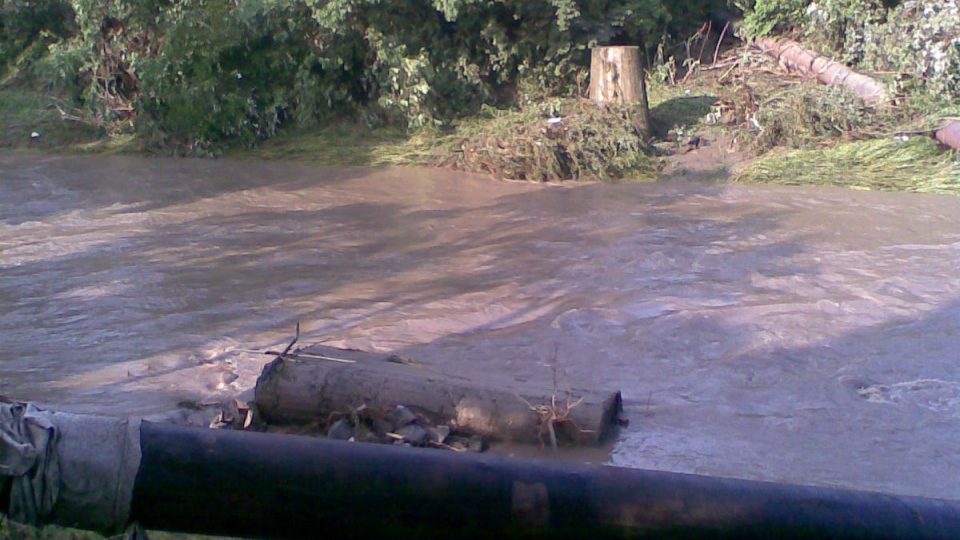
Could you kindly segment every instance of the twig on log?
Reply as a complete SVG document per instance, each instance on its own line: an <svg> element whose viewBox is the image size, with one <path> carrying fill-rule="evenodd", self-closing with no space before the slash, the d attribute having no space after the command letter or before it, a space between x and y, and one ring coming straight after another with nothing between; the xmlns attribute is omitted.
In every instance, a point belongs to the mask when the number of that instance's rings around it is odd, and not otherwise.
<svg viewBox="0 0 960 540"><path fill-rule="evenodd" d="M349 364L353 364L357 362L354 360L347 359L301 352L296 351L285 355L282 353L275 351L266 351L262 354L277 356L285 356L289 358L301 358L323 360Z"/></svg>
<svg viewBox="0 0 960 540"><path fill-rule="evenodd" d="M298 321L296 325L295 337L291 341L284 350L284 351L278 354L269 350L266 354L272 354L280 358L285 358L290 351L299 339L300 335L300 322Z"/></svg>

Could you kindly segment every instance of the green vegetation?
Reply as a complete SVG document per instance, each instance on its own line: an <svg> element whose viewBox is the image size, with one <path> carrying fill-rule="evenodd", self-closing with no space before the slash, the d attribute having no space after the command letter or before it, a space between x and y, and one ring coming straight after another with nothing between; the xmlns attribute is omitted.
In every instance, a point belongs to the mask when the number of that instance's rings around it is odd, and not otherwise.
<svg viewBox="0 0 960 540"><path fill-rule="evenodd" d="M690 136L706 133L760 159L738 179L771 182L784 155L803 157L790 163L799 168L784 183L815 178L830 159L870 159L870 167L852 166L851 171L871 171L882 179L857 184L950 191L952 183L939 181L956 156L940 152L932 162L934 146L890 146L899 133L926 134L960 113L960 11L956 1L751 0L411 0L0 0L0 124L0 147L52 148L78 152L133 151L165 154L310 160L331 165L440 165L516 179L537 180L655 178L668 154L685 151ZM867 73L879 72L899 100L894 107L871 108L842 91L782 76L762 55L746 47L724 53L702 22L717 9L743 12L742 35L790 35ZM655 144L649 145L637 133L634 110L586 107L583 99L590 46L611 43L642 43L652 59L650 97ZM900 171L910 155L932 176L925 182L919 173L894 182L881 171ZM713 51L720 52L718 65L707 67Z"/></svg>
<svg viewBox="0 0 960 540"><path fill-rule="evenodd" d="M373 166L387 165L448 166L464 171L490 174L507 179L547 181L583 178L651 180L656 176L657 166L636 124L636 108L596 108L582 100L555 98L543 107L531 106L514 109L485 109L473 117L455 122L446 129L426 127L410 133L394 128L371 129L353 124L337 124L300 133L282 134L251 150L233 151L234 155L250 155L260 158L306 159L327 164ZM549 118L563 118L559 123L549 124Z"/></svg>
<svg viewBox="0 0 960 540"><path fill-rule="evenodd" d="M831 185L857 189L960 194L960 156L944 153L936 142L925 136L906 139L881 139L849 143L827 148L772 152L752 163L734 179L738 182L771 183L790 185Z"/></svg>
<svg viewBox="0 0 960 540"><path fill-rule="evenodd" d="M112 134L136 132L148 147L202 155L215 154L225 146L250 146L276 135L282 128L306 128L344 116L372 126L444 127L487 106L508 107L532 97L574 95L591 46L602 41L652 42L691 31L713 2L699 0L679 6L663 0L403 0L389 3L376 0L47 0L0 0L1 69L7 78L59 93L85 120Z"/></svg>
<svg viewBox="0 0 960 540"><path fill-rule="evenodd" d="M96 129L81 123L63 121L60 114L56 108L57 104L52 98L31 90L20 88L0 88L0 124L4 128L0 133L0 148L29 146L40 148L61 148L65 146L76 146L93 143L103 135ZM39 134L37 138L31 137L34 133Z"/></svg>
<svg viewBox="0 0 960 540"><path fill-rule="evenodd" d="M884 74L895 90L908 93L919 93L951 100L960 100L960 3L953 0L914 0L907 2L892 0L743 0L735 2L745 8L744 28L749 38L777 34L789 34L800 38L807 44L859 70Z"/></svg>

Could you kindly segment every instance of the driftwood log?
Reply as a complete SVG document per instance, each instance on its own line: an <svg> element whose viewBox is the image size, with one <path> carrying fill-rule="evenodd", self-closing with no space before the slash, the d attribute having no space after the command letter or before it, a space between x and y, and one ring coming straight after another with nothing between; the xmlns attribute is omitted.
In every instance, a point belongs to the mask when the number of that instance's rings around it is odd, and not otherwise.
<svg viewBox="0 0 960 540"><path fill-rule="evenodd" d="M432 425L448 425L453 432L480 436L496 440L538 443L557 440L589 445L603 443L617 423L622 409L620 391L603 392L574 390L566 392L505 378L494 382L482 382L445 374L434 368L398 356L320 346L314 346L278 358L266 366L256 384L255 403L262 418L272 424L303 424L327 419L334 415L348 413L362 406L386 412L402 405L420 415Z"/></svg>
<svg viewBox="0 0 960 540"><path fill-rule="evenodd" d="M781 67L791 72L798 72L804 75L817 78L823 84L842 86L853 92L867 103L873 105L881 105L889 101L886 89L881 82L868 76L855 72L842 64L803 48L797 41L786 39L758 38L753 44L761 50L776 59Z"/></svg>
<svg viewBox="0 0 960 540"><path fill-rule="evenodd" d="M762 51L776 59L781 67L790 72L798 72L807 76L815 77L821 82L828 85L841 85L854 93L867 103L873 105L881 105L890 101L883 83L863 74L857 73L842 64L803 48L797 41L786 39L758 38L753 44ZM942 128L934 132L934 137L943 144L954 149L960 150L960 122L952 121Z"/></svg>
<svg viewBox="0 0 960 540"><path fill-rule="evenodd" d="M639 105L642 112L639 129L645 138L650 137L650 126L649 107L645 82L644 68L640 48L636 46L599 46L592 49L589 93L591 100L600 105L608 104Z"/></svg>

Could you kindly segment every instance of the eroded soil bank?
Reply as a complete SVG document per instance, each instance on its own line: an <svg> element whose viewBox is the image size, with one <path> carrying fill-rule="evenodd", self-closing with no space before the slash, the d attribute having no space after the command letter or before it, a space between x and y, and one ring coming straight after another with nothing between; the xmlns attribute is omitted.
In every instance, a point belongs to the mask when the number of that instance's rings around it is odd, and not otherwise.
<svg viewBox="0 0 960 540"><path fill-rule="evenodd" d="M631 422L606 459L613 464L704 474L883 490L905 494L960 498L960 242L960 198L842 190L683 183L547 186L507 183L436 170L325 169L302 164L3 154L0 158L0 394L67 410L113 414L148 414L172 409L180 400L225 397L248 391L268 357L252 353L288 341L297 320L303 322L303 341L395 352L461 376L531 378L565 385L622 388Z"/></svg>

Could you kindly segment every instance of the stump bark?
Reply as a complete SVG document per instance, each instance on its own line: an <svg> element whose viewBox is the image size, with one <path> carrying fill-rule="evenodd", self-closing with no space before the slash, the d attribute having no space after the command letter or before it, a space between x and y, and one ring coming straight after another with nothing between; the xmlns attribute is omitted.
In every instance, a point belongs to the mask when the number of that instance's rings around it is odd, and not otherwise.
<svg viewBox="0 0 960 540"><path fill-rule="evenodd" d="M636 46L601 46L592 48L589 97L599 105L613 104L624 105L639 105L642 111L639 129L645 138L650 137L650 122L649 107L646 89L644 69L640 48Z"/></svg>
<svg viewBox="0 0 960 540"><path fill-rule="evenodd" d="M435 368L394 356L315 345L288 357L279 358L266 366L256 384L255 403L263 419L274 424L302 424L325 419L336 413L343 414L362 406L386 411L402 405L422 416L432 425L448 425L454 432L482 436L490 439L533 443L546 442L550 428L559 437L566 435L565 440L585 445L600 444L612 431L622 410L620 393L579 390L565 392L508 379L477 381L443 373Z"/></svg>

